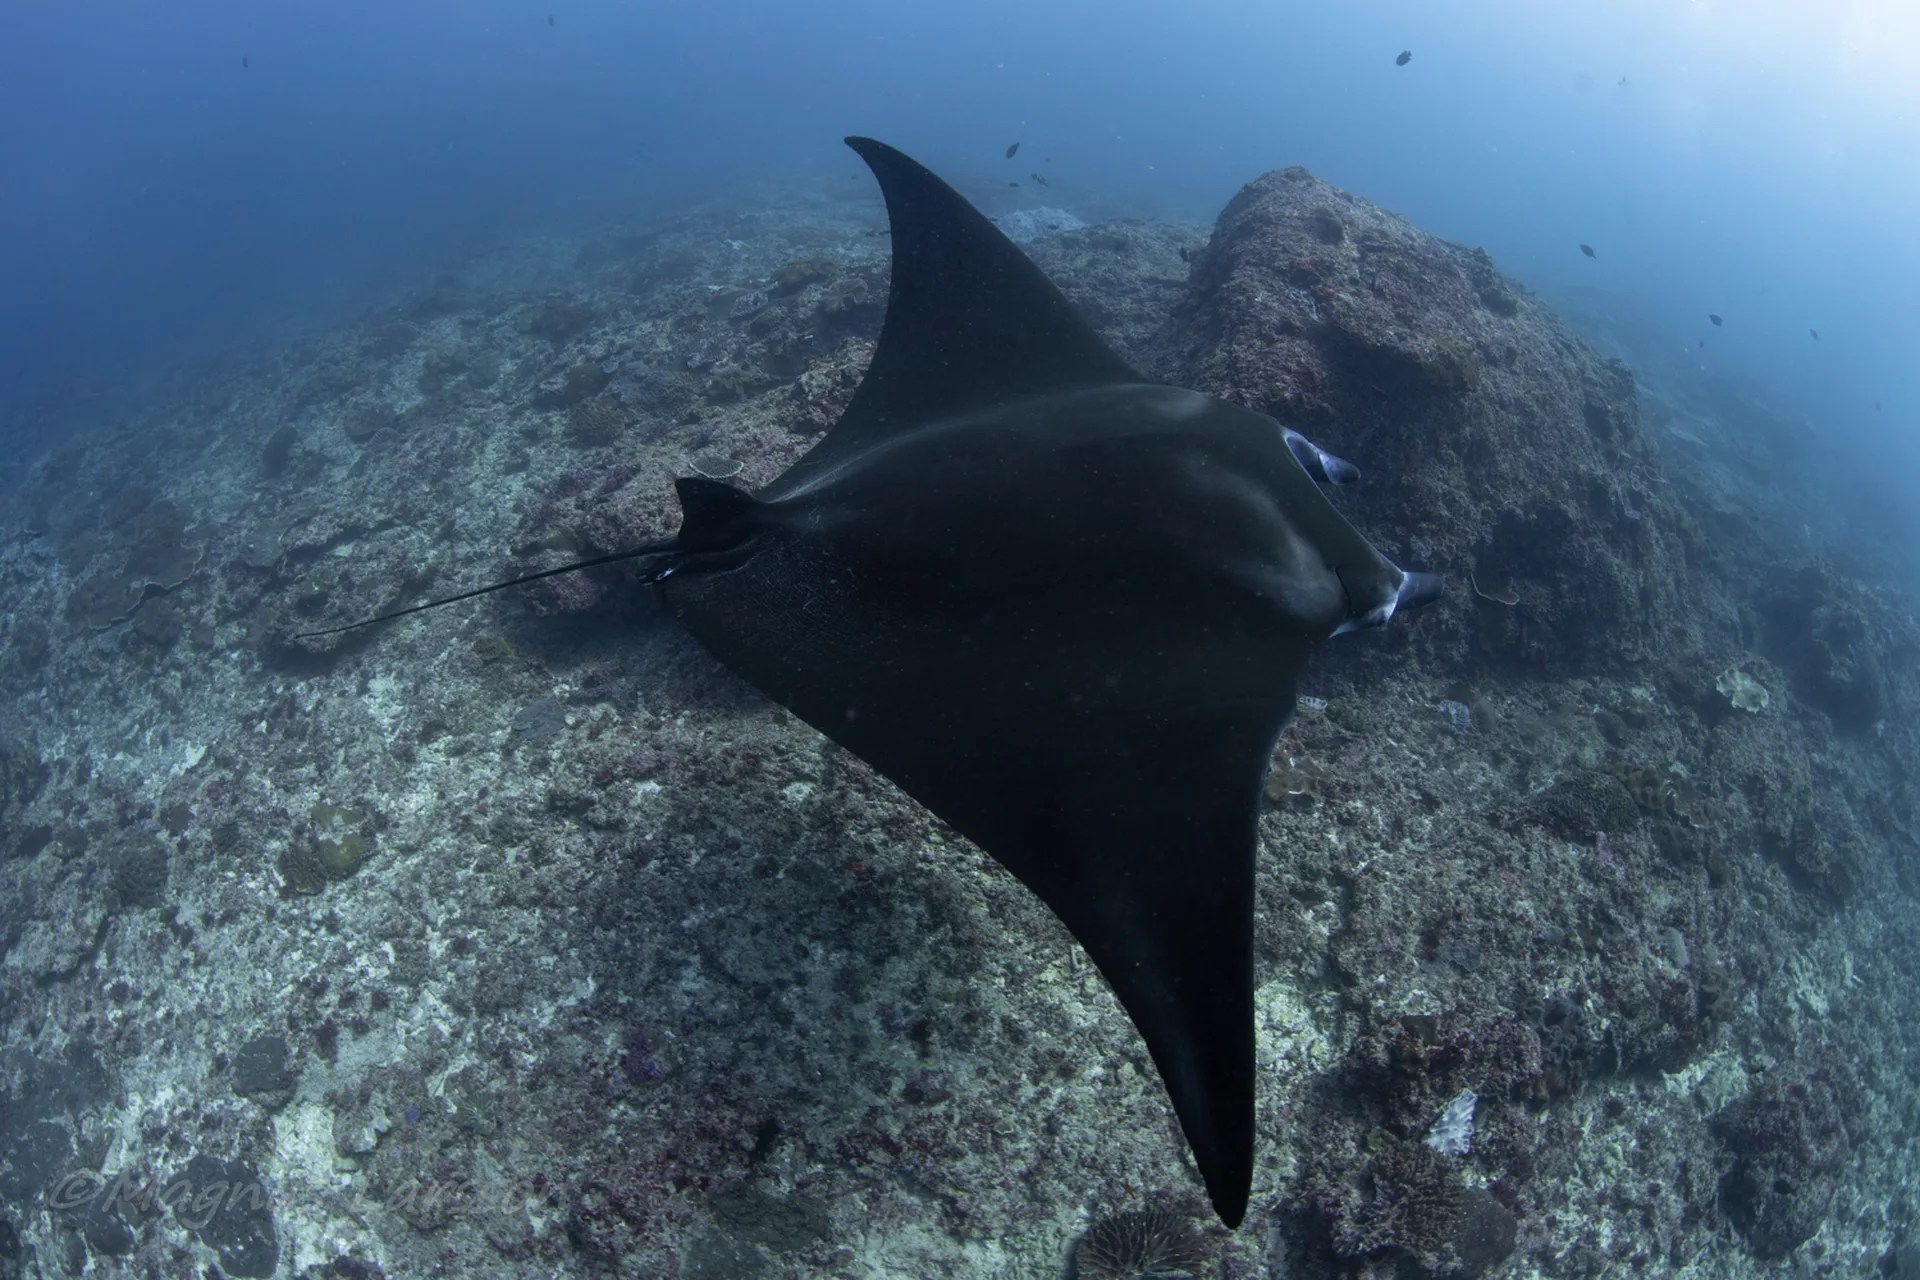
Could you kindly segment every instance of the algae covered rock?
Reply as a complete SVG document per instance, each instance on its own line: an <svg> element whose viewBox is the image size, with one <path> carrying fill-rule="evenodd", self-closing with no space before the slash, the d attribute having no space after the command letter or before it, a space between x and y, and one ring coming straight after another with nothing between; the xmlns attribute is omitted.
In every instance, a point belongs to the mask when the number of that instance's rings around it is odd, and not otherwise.
<svg viewBox="0 0 1920 1280"><path fill-rule="evenodd" d="M79 584L68 596L64 615L74 629L103 629L131 617L144 598L144 591L124 573L114 572L93 575Z"/></svg>
<svg viewBox="0 0 1920 1280"><path fill-rule="evenodd" d="M277 477L285 470L299 441L299 432L292 425L282 425L269 435L262 448L261 459L261 473L268 478Z"/></svg>
<svg viewBox="0 0 1920 1280"><path fill-rule="evenodd" d="M70 593L65 604L65 616L75 629L103 629L132 617L145 600L178 587L194 576L205 559L205 529L190 526L173 502L142 500L135 517L128 517L103 550L118 557L119 567L91 574ZM100 551L92 550L84 558L90 560Z"/></svg>
<svg viewBox="0 0 1920 1280"><path fill-rule="evenodd" d="M342 427L349 440L356 444L364 444L381 431L394 427L399 420L399 415L392 405L382 401L378 401L358 406L346 415L342 422Z"/></svg>
<svg viewBox="0 0 1920 1280"><path fill-rule="evenodd" d="M557 386L544 391L537 399L542 407L567 409L601 394L610 384L612 377L599 361L584 361L569 367Z"/></svg>
<svg viewBox="0 0 1920 1280"><path fill-rule="evenodd" d="M38 674L45 668L52 653L51 635L45 623L35 618L16 618L0 653L0 677L11 675L30 677Z"/></svg>
<svg viewBox="0 0 1920 1280"><path fill-rule="evenodd" d="M599 318L598 309L584 300L561 295L549 298L521 318L520 330L530 336L542 339L556 346L563 346L590 328Z"/></svg>
<svg viewBox="0 0 1920 1280"><path fill-rule="evenodd" d="M776 296L784 296L798 292L810 285L829 281L835 278L842 269L839 263L827 258L810 258L789 263L778 268L772 274L772 293Z"/></svg>
<svg viewBox="0 0 1920 1280"><path fill-rule="evenodd" d="M226 1161L204 1154L193 1156L177 1179L162 1191L170 1192L161 1202L172 1206L175 1219L217 1254L220 1265L228 1275L239 1277L269 1277L275 1273L280 1251L270 1199L256 1171L240 1160Z"/></svg>
<svg viewBox="0 0 1920 1280"><path fill-rule="evenodd" d="M1463 1279L1485 1275L1512 1253L1517 1233L1515 1216L1483 1189L1466 1185L1455 1163L1420 1142L1408 1142L1377 1134L1371 1144L1371 1155L1359 1184L1320 1184L1311 1189L1308 1199L1325 1219L1332 1253L1338 1258L1395 1260L1397 1275Z"/></svg>
<svg viewBox="0 0 1920 1280"><path fill-rule="evenodd" d="M318 894L329 884L345 880L355 874L374 850L371 822L362 813L320 800L309 811L309 827L283 851L278 868L287 892L304 895Z"/></svg>
<svg viewBox="0 0 1920 1280"><path fill-rule="evenodd" d="M370 851L370 837L361 829L365 821L358 813L324 802L314 804L310 814L314 827L314 848L319 863L331 879L344 879L356 872Z"/></svg>
<svg viewBox="0 0 1920 1280"><path fill-rule="evenodd" d="M735 1236L780 1252L797 1251L831 1238L832 1222L824 1204L804 1194L779 1195L755 1184L741 1182L722 1185L711 1192L707 1204L717 1220Z"/></svg>
<svg viewBox="0 0 1920 1280"><path fill-rule="evenodd" d="M1382 549L1417 567L1459 574L1470 567L1525 609L1474 609L1471 591L1450 595L1412 643L1445 645L1449 628L1488 659L1562 668L1618 668L1662 657L1700 624L1686 607L1689 528L1670 489L1660 481L1655 440L1640 422L1633 374L1574 337L1544 306L1499 274L1486 252L1451 244L1299 168L1266 174L1244 187L1221 214L1208 247L1194 257L1187 292L1169 327L1168 346L1177 350L1171 380L1275 416L1360 467L1368 482L1340 495L1342 509L1362 528L1411 530L1404 544Z"/></svg>
<svg viewBox="0 0 1920 1280"><path fill-rule="evenodd" d="M185 631L187 623L186 616L177 604L163 598L153 602L138 610L133 619L132 634L145 644L155 650L164 650L174 645Z"/></svg>
<svg viewBox="0 0 1920 1280"><path fill-rule="evenodd" d="M1588 840L1604 833L1618 834L1634 829L1639 824L1639 810L1632 794L1619 778L1608 772L1593 770L1579 772L1560 779L1530 801L1528 808L1530 816L1563 837L1575 840Z"/></svg>
<svg viewBox="0 0 1920 1280"><path fill-rule="evenodd" d="M606 395L597 395L571 405L567 411L567 429L570 442L580 447L596 447L610 443L625 426L625 415L617 401Z"/></svg>
<svg viewBox="0 0 1920 1280"><path fill-rule="evenodd" d="M289 1045L283 1035L260 1035L245 1042L231 1060L234 1092L259 1102L270 1110L277 1110L291 1099L297 1076L291 1065Z"/></svg>
<svg viewBox="0 0 1920 1280"><path fill-rule="evenodd" d="M1712 1117L1713 1132L1736 1158L1720 1185L1720 1205L1758 1258L1771 1261L1786 1257L1818 1232L1833 1199L1849 1148L1837 1089L1822 1073L1814 1072L1801 1078L1762 1083Z"/></svg>
<svg viewBox="0 0 1920 1280"><path fill-rule="evenodd" d="M164 905L169 874L169 858L167 845L143 832L130 832L108 852L108 871L116 904L123 908L149 908Z"/></svg>

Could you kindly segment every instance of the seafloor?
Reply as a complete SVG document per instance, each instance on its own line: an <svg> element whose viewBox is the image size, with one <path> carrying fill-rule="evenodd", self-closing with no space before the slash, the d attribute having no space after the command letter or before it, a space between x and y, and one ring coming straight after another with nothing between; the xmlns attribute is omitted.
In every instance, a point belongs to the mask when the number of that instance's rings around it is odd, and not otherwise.
<svg viewBox="0 0 1920 1280"><path fill-rule="evenodd" d="M1917 656L1920 628L1852 502L1794 420L1727 386L1638 385L1490 262L1292 169L1251 183L1208 228L1023 216L1012 226L1119 348L1150 373L1273 412L1366 470L1341 507L1396 560L1451 575L1442 604L1322 651L1275 761L1262 828L1258 913L1259 1156L1254 1211L1236 1234L1213 1224L1145 1049L1088 962L1023 887L856 761L728 675L617 569L561 580L314 644L292 633L672 532L675 475L770 480L828 427L858 379L883 313L888 250L877 197L796 195L759 212L702 212L484 256L335 332L181 376L137 410L87 415L6 501L0 721L0 1276L934 1278L1917 1275ZM1464 1089L1478 1100L1443 1152L1425 1140Z"/></svg>

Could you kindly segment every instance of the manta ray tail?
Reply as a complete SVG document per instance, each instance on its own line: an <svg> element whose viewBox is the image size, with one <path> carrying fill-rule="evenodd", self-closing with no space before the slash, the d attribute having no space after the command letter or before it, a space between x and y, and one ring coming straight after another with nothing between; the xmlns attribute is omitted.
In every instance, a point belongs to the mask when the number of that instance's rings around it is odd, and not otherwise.
<svg viewBox="0 0 1920 1280"><path fill-rule="evenodd" d="M755 530L764 526L769 505L736 487L714 480L691 476L675 481L684 516L681 532L673 539L583 560L502 581L335 627L294 634L293 640L318 638L367 627L539 580L624 561L651 559L639 575L642 586L658 583L682 568L722 569L743 553Z"/></svg>
<svg viewBox="0 0 1920 1280"><path fill-rule="evenodd" d="M329 636L378 624L543 579L622 561L654 557L658 562L645 568L641 578L642 583L657 582L680 566L683 548L679 538L592 558L506 580L340 626L295 634L290 639L301 640Z"/></svg>

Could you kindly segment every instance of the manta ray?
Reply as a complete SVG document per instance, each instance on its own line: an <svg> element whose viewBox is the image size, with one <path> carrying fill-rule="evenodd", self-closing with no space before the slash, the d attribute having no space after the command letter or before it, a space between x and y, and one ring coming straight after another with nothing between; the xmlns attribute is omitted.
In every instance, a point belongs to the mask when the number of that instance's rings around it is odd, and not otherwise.
<svg viewBox="0 0 1920 1280"><path fill-rule="evenodd" d="M1252 953L1254 870L1262 784L1309 654L1329 636L1384 624L1397 610L1435 599L1440 580L1398 568L1344 520L1320 487L1357 478L1356 469L1270 417L1196 391L1146 381L1112 351L1038 267L957 191L897 149L857 136L846 140L876 175L891 223L892 271L886 318L867 372L838 422L786 472L756 493L700 476L676 481L684 522L675 538L503 582L352 624L365 626L559 573L630 559L677 620L724 665L866 763L998 861L1050 907L1097 966L1146 1042L1216 1213L1231 1228L1243 1220L1252 1184L1255 1070Z"/></svg>

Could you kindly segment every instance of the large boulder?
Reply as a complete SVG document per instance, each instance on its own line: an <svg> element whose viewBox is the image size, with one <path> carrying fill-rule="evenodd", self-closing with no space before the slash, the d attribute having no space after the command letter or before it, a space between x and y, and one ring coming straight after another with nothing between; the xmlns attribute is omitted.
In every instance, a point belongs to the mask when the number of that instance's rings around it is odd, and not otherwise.
<svg viewBox="0 0 1920 1280"><path fill-rule="evenodd" d="M1358 525L1404 565L1447 571L1457 582L1442 615L1452 625L1422 628L1426 637L1490 661L1520 661L1561 669L1618 669L1672 647L1689 590L1685 520L1661 478L1654 441L1640 424L1632 373L1571 335L1548 309L1498 272L1485 251L1454 246L1295 167L1267 174L1245 187L1221 214L1208 247L1195 256L1188 295L1175 314L1168 339L1177 380L1280 418L1363 468L1364 483L1338 499Z"/></svg>

